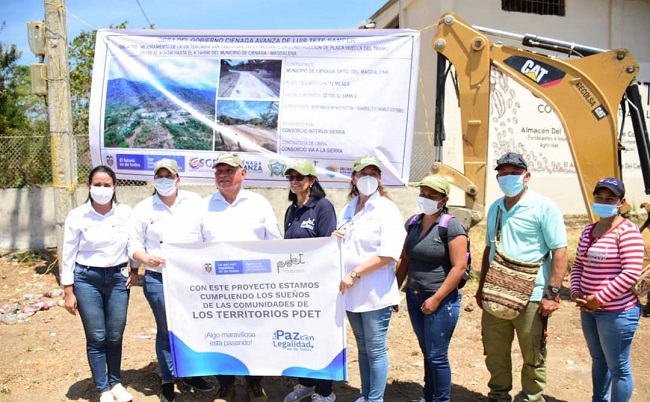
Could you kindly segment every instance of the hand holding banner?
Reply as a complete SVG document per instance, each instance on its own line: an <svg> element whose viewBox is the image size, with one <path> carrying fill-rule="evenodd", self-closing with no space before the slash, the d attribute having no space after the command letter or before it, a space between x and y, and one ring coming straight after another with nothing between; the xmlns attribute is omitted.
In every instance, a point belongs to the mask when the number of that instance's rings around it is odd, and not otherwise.
<svg viewBox="0 0 650 402"><path fill-rule="evenodd" d="M347 380L346 341L344 300L338 291L341 275L340 249L336 238L304 239L196 244L163 244L166 265L163 271L167 319L174 362L175 376L180 377L217 374L295 376L337 380Z"/></svg>

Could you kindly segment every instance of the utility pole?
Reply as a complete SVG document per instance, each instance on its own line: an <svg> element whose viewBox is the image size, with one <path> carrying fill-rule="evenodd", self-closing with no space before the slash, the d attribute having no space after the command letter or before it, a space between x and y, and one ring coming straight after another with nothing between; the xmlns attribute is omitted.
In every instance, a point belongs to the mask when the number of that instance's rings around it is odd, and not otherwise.
<svg viewBox="0 0 650 402"><path fill-rule="evenodd" d="M74 195L77 182L76 149L72 129L72 116L70 100L67 25L65 7L65 0L52 1L44 0L46 37L45 38L47 63L47 97L51 146L52 176L54 188L55 228L56 232L59 268L61 268L61 254L63 243L63 234L65 219L75 204L75 199Z"/></svg>

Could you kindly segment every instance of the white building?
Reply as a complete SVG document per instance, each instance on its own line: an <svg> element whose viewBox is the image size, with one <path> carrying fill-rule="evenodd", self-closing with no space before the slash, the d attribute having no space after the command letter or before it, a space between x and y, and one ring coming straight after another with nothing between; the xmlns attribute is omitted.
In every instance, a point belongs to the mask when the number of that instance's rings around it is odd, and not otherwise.
<svg viewBox="0 0 650 402"><path fill-rule="evenodd" d="M648 101L648 91L650 80L650 0L411 0L389 0L359 28L394 28L419 30L421 34L420 71L421 84L418 96L411 173L411 180L416 181L426 174L433 161L434 148L430 141L433 133L435 102L437 53L433 50L432 42L439 17L448 12L453 12L473 25L519 34L532 34L602 49L627 48L639 63L641 69L637 79L646 84L643 91L646 122L650 113ZM552 175L533 172L533 187L555 199L566 213L584 213L584 204L580 194L576 175ZM443 162L458 168L462 167L460 137L452 122L447 127L447 140L442 154ZM628 201L633 207L650 200L644 193L640 171L624 171L624 178L628 192ZM491 180L488 172L487 204L500 195L495 179ZM518 47L523 45L501 38L490 38ZM456 112L447 110L446 118L458 119ZM460 203L462 192L452 194L452 200ZM447 92L448 103L455 100L455 94ZM626 130L631 125L626 122ZM565 151L568 155L568 144Z"/></svg>

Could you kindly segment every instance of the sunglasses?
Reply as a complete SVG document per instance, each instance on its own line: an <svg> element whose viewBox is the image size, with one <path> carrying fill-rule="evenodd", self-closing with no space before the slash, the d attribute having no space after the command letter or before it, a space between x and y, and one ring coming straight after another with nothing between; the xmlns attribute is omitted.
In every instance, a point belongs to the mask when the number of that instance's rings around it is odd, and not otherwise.
<svg viewBox="0 0 650 402"><path fill-rule="evenodd" d="M285 176L286 178L289 182L294 181L303 182L301 181L305 180L306 176L299 174L295 174L297 175L287 175Z"/></svg>

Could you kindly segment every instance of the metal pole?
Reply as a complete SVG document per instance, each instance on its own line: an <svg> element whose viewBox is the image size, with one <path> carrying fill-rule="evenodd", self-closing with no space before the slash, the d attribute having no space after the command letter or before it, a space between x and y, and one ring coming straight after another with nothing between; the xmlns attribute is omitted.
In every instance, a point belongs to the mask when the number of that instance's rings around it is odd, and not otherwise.
<svg viewBox="0 0 650 402"><path fill-rule="evenodd" d="M65 0L44 0L46 34L47 82L48 86L47 97L51 147L52 177L54 188L55 227L57 242L57 252L60 269L64 223L68 213L75 205L74 192L77 183L76 150L72 130L72 116L70 100L69 74L67 36L67 27L65 9Z"/></svg>

